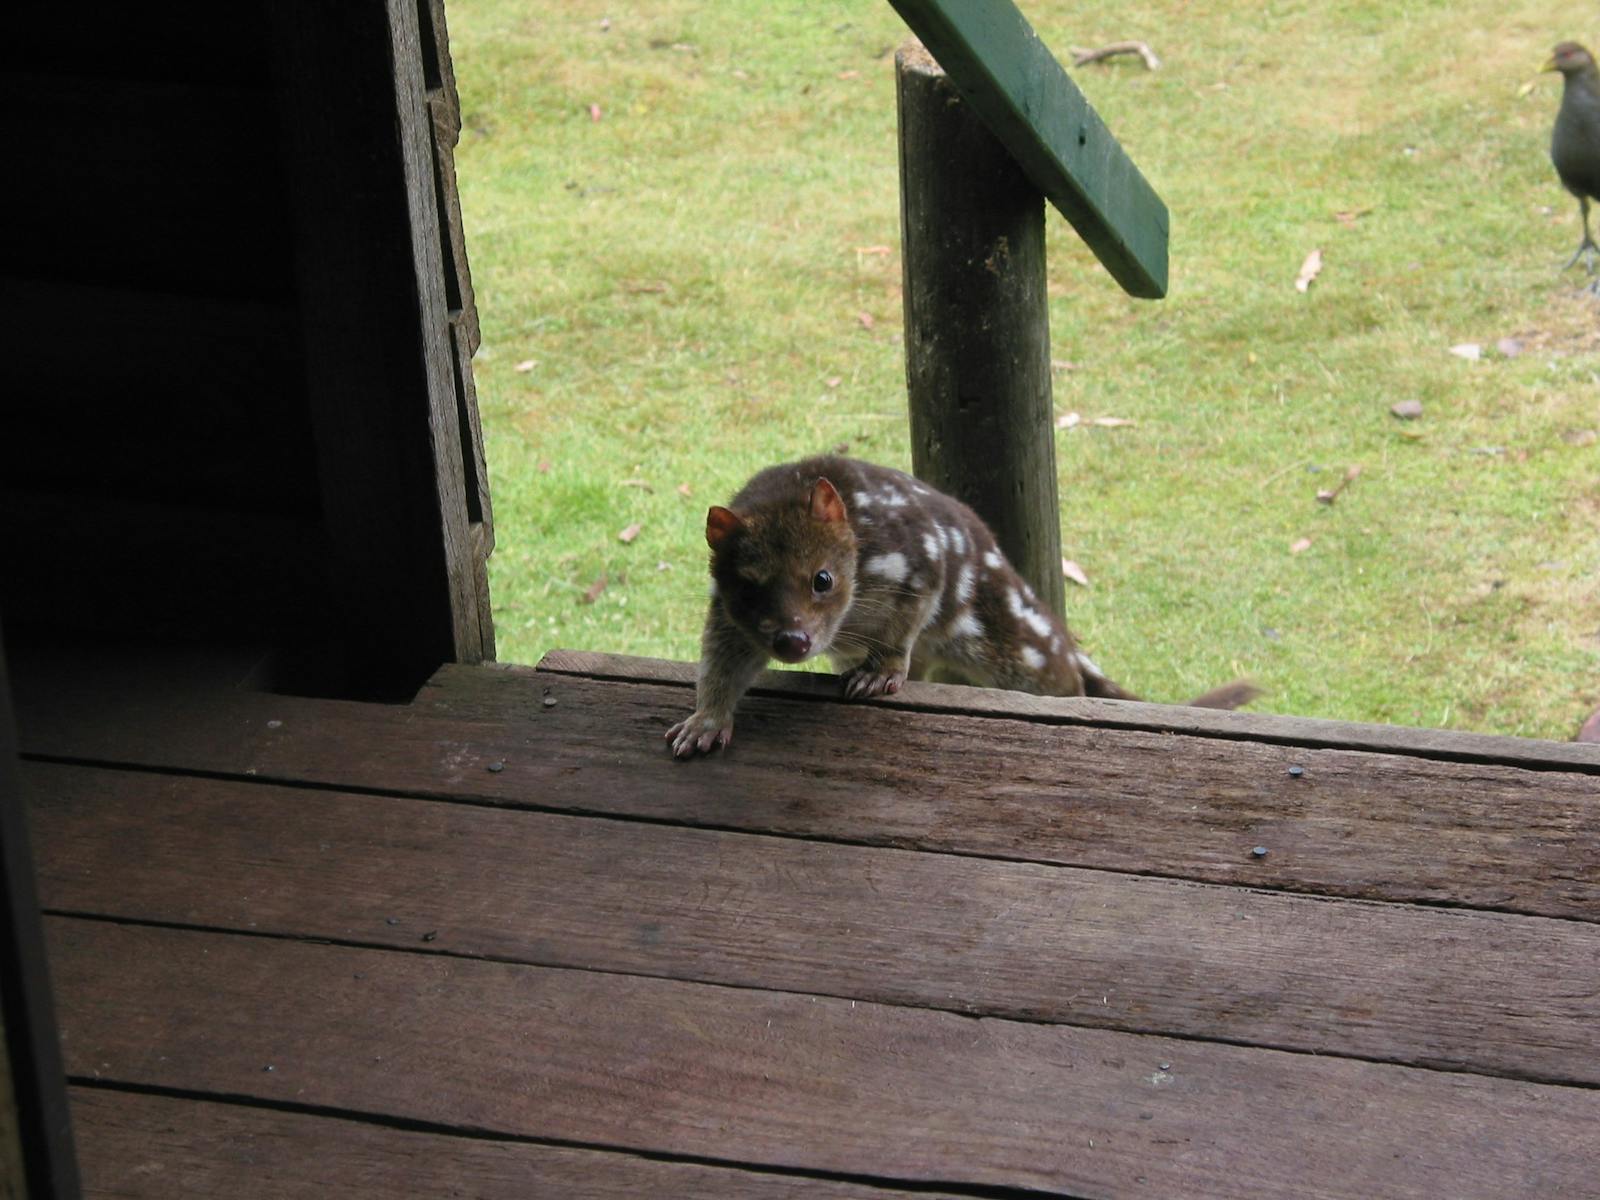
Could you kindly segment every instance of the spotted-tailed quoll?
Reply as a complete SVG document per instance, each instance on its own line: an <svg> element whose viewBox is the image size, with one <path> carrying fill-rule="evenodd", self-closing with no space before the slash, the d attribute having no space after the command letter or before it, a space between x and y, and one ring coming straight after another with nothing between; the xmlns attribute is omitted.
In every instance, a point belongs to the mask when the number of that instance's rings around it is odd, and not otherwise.
<svg viewBox="0 0 1600 1200"><path fill-rule="evenodd" d="M990 530L971 508L898 470L829 455L768 468L755 475L726 507L713 505L706 516L713 592L702 638L695 711L665 733L674 755L685 759L729 744L736 704L771 658L794 664L826 652L842 674L846 697L865 698L893 692L932 665L945 666L975 684L1048 695L1134 698L1104 675L1001 553ZM1257 693L1248 684L1234 683L1191 701L1201 706L1233 708Z"/></svg>

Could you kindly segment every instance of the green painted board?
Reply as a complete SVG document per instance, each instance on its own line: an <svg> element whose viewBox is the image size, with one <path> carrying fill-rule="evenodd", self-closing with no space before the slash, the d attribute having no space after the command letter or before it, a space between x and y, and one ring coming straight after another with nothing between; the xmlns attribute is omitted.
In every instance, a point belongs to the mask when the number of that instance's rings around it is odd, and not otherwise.
<svg viewBox="0 0 1600 1200"><path fill-rule="evenodd" d="M1169 219L1167 208L1011 0L889 0L946 74L1045 197L1062 213L1122 287L1133 296L1162 298L1167 292Z"/></svg>

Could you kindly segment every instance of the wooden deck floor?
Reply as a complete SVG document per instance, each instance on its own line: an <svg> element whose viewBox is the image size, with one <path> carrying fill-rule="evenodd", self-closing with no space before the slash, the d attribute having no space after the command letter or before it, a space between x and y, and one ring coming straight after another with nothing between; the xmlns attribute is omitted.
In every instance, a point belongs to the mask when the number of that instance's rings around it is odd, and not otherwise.
<svg viewBox="0 0 1600 1200"><path fill-rule="evenodd" d="M1569 746L1093 701L1052 701L926 685L890 702L848 706L804 676L750 698L731 755L686 765L669 761L660 734L688 705L686 667L568 653L539 669L447 668L407 707L290 698L219 685L213 674L169 659L161 672L48 661L13 664L35 849L83 1171L91 1196L864 1197L923 1196L1600 1197L1600 752Z"/></svg>

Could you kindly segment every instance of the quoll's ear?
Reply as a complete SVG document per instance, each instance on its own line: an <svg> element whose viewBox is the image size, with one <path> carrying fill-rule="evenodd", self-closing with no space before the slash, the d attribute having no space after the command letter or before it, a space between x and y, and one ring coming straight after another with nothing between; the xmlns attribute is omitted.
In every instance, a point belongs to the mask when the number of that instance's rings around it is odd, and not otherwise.
<svg viewBox="0 0 1600 1200"><path fill-rule="evenodd" d="M844 504L836 488L826 477L818 479L812 488L808 502L809 510L812 517L820 521L846 521L847 514Z"/></svg>
<svg viewBox="0 0 1600 1200"><path fill-rule="evenodd" d="M719 549L724 542L744 525L743 520L730 509L720 506L713 506L708 509L706 525L706 541L713 550Z"/></svg>

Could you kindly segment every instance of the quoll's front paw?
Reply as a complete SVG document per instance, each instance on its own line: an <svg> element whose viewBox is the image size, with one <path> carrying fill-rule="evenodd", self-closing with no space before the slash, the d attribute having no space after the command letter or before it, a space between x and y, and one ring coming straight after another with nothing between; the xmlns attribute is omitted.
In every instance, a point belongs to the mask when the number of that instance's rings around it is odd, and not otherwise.
<svg viewBox="0 0 1600 1200"><path fill-rule="evenodd" d="M664 734L676 758L690 758L699 753L703 754L728 745L732 735L732 719L721 715L707 714L698 710L686 719L675 724Z"/></svg>
<svg viewBox="0 0 1600 1200"><path fill-rule="evenodd" d="M876 669L863 666L848 672L844 677L844 691L847 698L860 699L899 692L907 677L906 670L893 670L884 665Z"/></svg>

